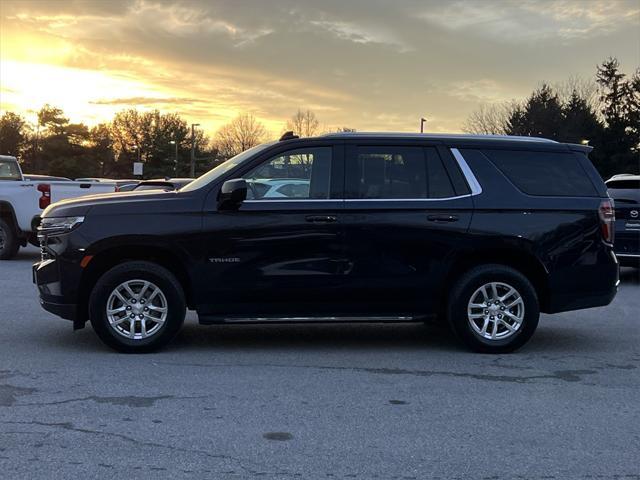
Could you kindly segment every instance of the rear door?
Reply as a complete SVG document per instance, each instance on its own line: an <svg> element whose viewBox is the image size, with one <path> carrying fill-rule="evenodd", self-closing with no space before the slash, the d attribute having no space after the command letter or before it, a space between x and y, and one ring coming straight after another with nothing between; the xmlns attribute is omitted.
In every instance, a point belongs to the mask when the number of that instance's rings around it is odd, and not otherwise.
<svg viewBox="0 0 640 480"><path fill-rule="evenodd" d="M446 266L455 253L470 224L472 213L472 201L469 189L456 162L448 149L434 145L370 144L360 143L347 146L345 161L345 211L343 217L348 265L346 272L346 289L350 295L350 309L355 313L374 310L382 314L396 315L432 312L446 271Z"/></svg>

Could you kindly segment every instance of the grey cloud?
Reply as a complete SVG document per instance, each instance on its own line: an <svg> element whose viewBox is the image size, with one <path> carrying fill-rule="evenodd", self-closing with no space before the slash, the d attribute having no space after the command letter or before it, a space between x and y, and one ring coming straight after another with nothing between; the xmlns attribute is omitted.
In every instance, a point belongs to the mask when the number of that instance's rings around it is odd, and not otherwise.
<svg viewBox="0 0 640 480"><path fill-rule="evenodd" d="M297 108L315 105L329 123L365 128L380 126L414 128L413 119L428 114L437 128L455 128L480 102L525 95L542 80L558 81L572 74L592 75L596 64L612 53L632 70L639 59L637 1L591 1L586 9L582 0L545 2L484 0L454 2L411 0L357 0L189 1L49 2L4 0L2 16L11 16L15 28L33 29L72 41L78 48L67 64L80 68L103 68L175 90L177 99L209 102L211 113L220 105L252 110L274 118L288 115ZM63 28L57 23L64 14L73 16Z"/></svg>

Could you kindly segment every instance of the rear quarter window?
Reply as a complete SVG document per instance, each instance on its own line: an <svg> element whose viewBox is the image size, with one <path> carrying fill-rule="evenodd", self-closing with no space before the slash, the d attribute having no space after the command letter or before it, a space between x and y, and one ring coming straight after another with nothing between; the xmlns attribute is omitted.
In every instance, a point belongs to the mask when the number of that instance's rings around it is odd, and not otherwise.
<svg viewBox="0 0 640 480"><path fill-rule="evenodd" d="M579 196L598 197L598 192L577 158L571 153L534 151L498 150L483 150L483 152L496 167L519 189L526 194L541 196Z"/></svg>

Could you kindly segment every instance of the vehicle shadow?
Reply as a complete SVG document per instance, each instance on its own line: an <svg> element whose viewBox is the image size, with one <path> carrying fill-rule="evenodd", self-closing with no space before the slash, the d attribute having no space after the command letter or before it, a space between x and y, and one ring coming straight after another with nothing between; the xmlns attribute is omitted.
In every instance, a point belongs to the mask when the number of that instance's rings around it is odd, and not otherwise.
<svg viewBox="0 0 640 480"><path fill-rule="evenodd" d="M26 261L35 262L40 259L40 252L38 248L30 245L30 246L22 248L19 250L16 256L12 261Z"/></svg>
<svg viewBox="0 0 640 480"><path fill-rule="evenodd" d="M223 325L203 326L191 323L185 326L179 335L170 346L171 350L195 349L233 350L241 349L246 350L344 350L383 350L387 349L400 350L460 350L460 347L446 326L434 324L383 324L363 323L334 325L330 324L248 325Z"/></svg>
<svg viewBox="0 0 640 480"><path fill-rule="evenodd" d="M640 269L636 268L626 267L620 267L620 277L621 283L628 284L636 284L636 285L640 284Z"/></svg>
<svg viewBox="0 0 640 480"><path fill-rule="evenodd" d="M151 355L155 356L209 352L214 353L262 352L296 353L378 352L382 353L397 352L423 352L427 354L465 354L470 353L450 331L446 325L413 323L401 324L379 324L375 323L339 324L235 325L200 325L193 321L188 321L178 335L167 347ZM545 354L560 353L564 355L598 351L603 348L601 339L596 331L563 327L560 322L550 318L541 325L529 343L512 355ZM88 354L109 354L113 351L100 342L88 323L85 329L75 332L69 330L57 331L46 337L46 345L40 346L45 349L60 349Z"/></svg>

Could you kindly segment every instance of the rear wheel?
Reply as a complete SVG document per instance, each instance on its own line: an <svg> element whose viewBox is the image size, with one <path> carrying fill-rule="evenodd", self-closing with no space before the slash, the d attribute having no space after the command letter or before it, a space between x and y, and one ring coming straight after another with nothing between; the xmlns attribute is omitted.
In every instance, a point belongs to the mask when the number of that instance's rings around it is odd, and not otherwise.
<svg viewBox="0 0 640 480"><path fill-rule="evenodd" d="M14 227L9 223L3 219L0 219L0 260L8 260L15 257L20 247L18 236Z"/></svg>
<svg viewBox="0 0 640 480"><path fill-rule="evenodd" d="M89 307L92 326L102 341L120 352L137 353L149 352L161 348L171 341L183 324L186 310L184 294L181 285L172 273L159 265L149 262L135 261L121 264L106 272L98 281L91 294Z"/></svg>
<svg viewBox="0 0 640 480"><path fill-rule="evenodd" d="M476 351L486 353L506 353L518 349L529 340L537 328L539 317L539 305L535 290L527 278L516 270L502 265L486 265L477 267L464 274L453 288L448 305L448 320L453 331L467 346Z"/></svg>

